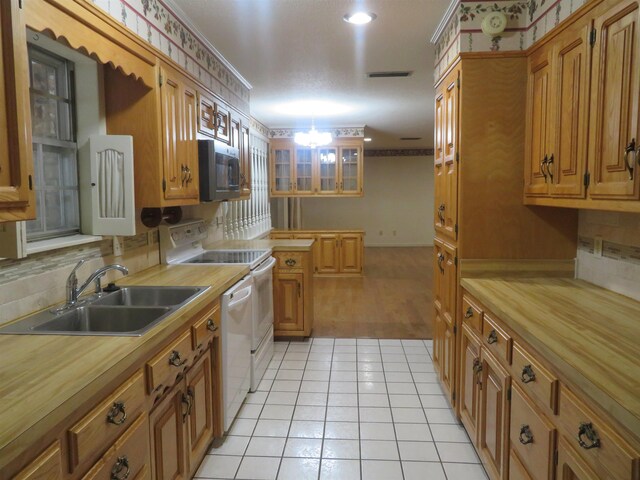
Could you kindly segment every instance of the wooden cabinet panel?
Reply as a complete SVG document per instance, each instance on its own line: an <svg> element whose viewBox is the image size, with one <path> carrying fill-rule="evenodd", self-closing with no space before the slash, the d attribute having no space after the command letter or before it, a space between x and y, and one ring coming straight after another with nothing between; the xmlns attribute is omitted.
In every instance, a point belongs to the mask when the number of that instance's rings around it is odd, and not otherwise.
<svg viewBox="0 0 640 480"><path fill-rule="evenodd" d="M559 480L599 480L599 478L584 462L575 452L566 440L561 435L558 442L557 456L556 479Z"/></svg>
<svg viewBox="0 0 640 480"><path fill-rule="evenodd" d="M489 474L490 478L497 479L506 477L508 465L509 425L509 406L508 391L510 387L510 377L507 372L486 349L482 347L481 352L482 369L481 374L479 418L478 448L484 465Z"/></svg>
<svg viewBox="0 0 640 480"><path fill-rule="evenodd" d="M589 35L591 28L590 22L582 20L560 34L553 43L553 92L551 96L553 120L550 135L552 144L547 163L547 171L549 179L549 192L553 196L584 198L585 194L584 175L587 161L590 55Z"/></svg>
<svg viewBox="0 0 640 480"><path fill-rule="evenodd" d="M444 150L443 146L444 118L444 93L440 91L436 93L435 104L434 147L434 226L437 234L442 235L445 223L444 216L445 203L444 193L445 187Z"/></svg>
<svg viewBox="0 0 640 480"><path fill-rule="evenodd" d="M443 167L443 179L444 187L442 191L444 207L442 214L444 218L444 224L441 232L445 237L454 241L457 239L457 234L458 222L457 217L458 183L457 143L458 109L458 92L457 85L459 72L455 71L453 77L445 83L446 86L444 94L445 110L444 115L445 119L444 126L444 139L443 146L444 150Z"/></svg>
<svg viewBox="0 0 640 480"><path fill-rule="evenodd" d="M318 250L318 262L316 266L318 273L338 273L340 268L339 247L339 240L335 234L320 234L317 236Z"/></svg>
<svg viewBox="0 0 640 480"><path fill-rule="evenodd" d="M509 456L509 480L533 480L522 463L511 449Z"/></svg>
<svg viewBox="0 0 640 480"><path fill-rule="evenodd" d="M314 191L319 194L334 195L339 192L339 174L338 149L334 147L317 148L317 157L316 170L315 174L317 179Z"/></svg>
<svg viewBox="0 0 640 480"><path fill-rule="evenodd" d="M441 345L440 368L440 380L447 396L451 404L454 405L454 395L455 387L454 383L455 379L455 344L454 321L446 315L442 315Z"/></svg>
<svg viewBox="0 0 640 480"><path fill-rule="evenodd" d="M295 150L295 169L294 167L295 177L294 187L295 191L298 195L311 194L314 192L314 178L313 171L314 169L312 155L313 151L311 148L297 147Z"/></svg>
<svg viewBox="0 0 640 480"><path fill-rule="evenodd" d="M640 35L638 31L640 10L636 0L617 3L605 13L595 19L594 27L597 35L593 55L591 79L592 87L590 112L591 122L590 129L589 158L591 174L591 184L588 191L592 198L621 200L638 199L640 192L640 178L636 152L625 156L625 150L628 146L638 150L640 139L639 119L640 75Z"/></svg>
<svg viewBox="0 0 640 480"><path fill-rule="evenodd" d="M339 236L340 248L340 272L345 273L362 273L362 236L359 234L350 235L344 234Z"/></svg>
<svg viewBox="0 0 640 480"><path fill-rule="evenodd" d="M482 334L484 347L489 349L497 358L508 364L511 364L512 346L512 337L500 327L496 321L492 319L485 313L483 320Z"/></svg>
<svg viewBox="0 0 640 480"><path fill-rule="evenodd" d="M231 142L231 117L229 109L227 108L219 102L216 102L215 109L215 138L225 143L230 144Z"/></svg>
<svg viewBox="0 0 640 480"><path fill-rule="evenodd" d="M0 7L0 38L2 53L0 57L0 71L4 72L0 84L0 104L2 108L0 112L0 222L22 220L35 218L35 194L33 188L33 164L31 138L31 125L29 87L29 72L25 25L22 11L17 0L4 1Z"/></svg>
<svg viewBox="0 0 640 480"><path fill-rule="evenodd" d="M188 330L149 361L146 366L147 386L149 393L155 392L160 394L166 389L171 387L181 378L192 363L192 340L190 332Z"/></svg>
<svg viewBox="0 0 640 480"><path fill-rule="evenodd" d="M347 195L355 195L360 194L364 191L362 187L363 177L362 172L363 166L362 151L362 147L353 147L340 147L340 167L339 171L340 175L340 194Z"/></svg>
<svg viewBox="0 0 640 480"><path fill-rule="evenodd" d="M198 131L200 133L207 136L214 137L216 128L216 121L215 110L216 106L214 101L206 95L199 91L198 97L199 101L199 108Z"/></svg>
<svg viewBox="0 0 640 480"><path fill-rule="evenodd" d="M469 327L464 323L461 330L460 359L459 405L460 417L473 443L477 443L478 412L479 410L479 380L478 376L481 372L480 349L480 344L479 340Z"/></svg>
<svg viewBox="0 0 640 480"><path fill-rule="evenodd" d="M146 415L138 418L94 466L83 478L83 480L112 480L116 478L131 478L135 480L151 479L151 472L149 452L149 423ZM159 479L168 477L155 477Z"/></svg>
<svg viewBox="0 0 640 480"><path fill-rule="evenodd" d="M183 418L187 405L186 398L181 388L176 388L160 402L150 416L151 429L150 434L152 457L152 478L160 480L170 479L176 480L189 478L188 473L185 431L186 424Z"/></svg>
<svg viewBox="0 0 640 480"><path fill-rule="evenodd" d="M187 410L188 414L187 424L189 451L189 458L190 476L194 475L201 459L207 451L210 441L213 437L213 393L211 352L207 351L186 374L186 389L185 394L188 400Z"/></svg>
<svg viewBox="0 0 640 480"><path fill-rule="evenodd" d="M142 371L138 371L107 398L72 427L68 430L70 468L72 472L80 465L86 465L88 461L95 460L95 455L107 449L116 438L124 433L128 426L144 412L146 398Z"/></svg>
<svg viewBox="0 0 640 480"><path fill-rule="evenodd" d="M517 386L512 386L510 429L510 449L514 451L532 480L552 480L554 471L554 459L556 431L554 426L543 414L538 411L522 391Z"/></svg>
<svg viewBox="0 0 640 480"><path fill-rule="evenodd" d="M276 268L285 272L300 272L304 269L303 258L303 252L288 252L284 253L276 252L274 256L276 260Z"/></svg>
<svg viewBox="0 0 640 480"><path fill-rule="evenodd" d="M434 314L433 337L433 351L432 358L434 366L436 372L440 372L442 369L442 364L441 360L443 347L442 345L444 336L443 331L443 322L441 314L439 308L435 308Z"/></svg>
<svg viewBox="0 0 640 480"><path fill-rule="evenodd" d="M270 174L269 178L271 183L270 190L271 196L288 196L294 192L293 186L294 172L294 147L289 143L284 144L281 142L272 142L270 161Z"/></svg>
<svg viewBox="0 0 640 480"><path fill-rule="evenodd" d="M240 179L241 197L245 198L249 197L251 193L252 177L252 154L250 146L250 130L248 122L242 121L240 128Z"/></svg>
<svg viewBox="0 0 640 480"><path fill-rule="evenodd" d="M514 381L534 400L538 401L543 410L550 414L556 414L557 412L558 379L538 362L531 353L527 352L525 348L514 341L513 350L513 355L511 371Z"/></svg>
<svg viewBox="0 0 640 480"><path fill-rule="evenodd" d="M609 427L606 420L594 412L563 385L560 391L560 398L559 413L557 419L560 433L570 439L578 455L590 469L594 471L598 477L604 480L625 479L638 479L640 453L632 448L620 435Z"/></svg>
<svg viewBox="0 0 640 480"><path fill-rule="evenodd" d="M274 329L282 331L304 331L303 286L303 273L283 273L277 272L274 276L274 308L277 310L273 313L275 318L274 325Z"/></svg>
<svg viewBox="0 0 640 480"><path fill-rule="evenodd" d="M221 315L219 302L216 302L214 306L205 313L200 320L196 321L191 327L192 341L192 349L200 354L205 350L214 337L219 337L220 333L220 329Z"/></svg>
<svg viewBox="0 0 640 480"><path fill-rule="evenodd" d="M49 480L62 478L62 459L60 443L56 441L18 473L14 478L16 480Z"/></svg>
<svg viewBox="0 0 640 480"><path fill-rule="evenodd" d="M528 87L527 96L525 164L525 184L524 191L526 196L544 195L548 194L548 176L546 169L549 157L551 132L549 131L552 114L550 110L551 100L551 87L552 77L551 52L545 48L528 57Z"/></svg>
<svg viewBox="0 0 640 480"><path fill-rule="evenodd" d="M462 323L467 325L475 332L479 335L482 333L482 326L483 312L468 296L464 296L462 300Z"/></svg>

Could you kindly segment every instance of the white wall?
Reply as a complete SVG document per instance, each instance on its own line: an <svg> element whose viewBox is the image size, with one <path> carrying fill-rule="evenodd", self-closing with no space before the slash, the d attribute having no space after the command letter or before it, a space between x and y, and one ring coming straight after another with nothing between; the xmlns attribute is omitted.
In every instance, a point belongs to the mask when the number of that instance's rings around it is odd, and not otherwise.
<svg viewBox="0 0 640 480"><path fill-rule="evenodd" d="M366 233L365 246L414 246L433 245L433 204L434 200L433 181L433 157L368 157L365 153L364 168L364 197L354 198L302 198L302 229L364 229Z"/></svg>

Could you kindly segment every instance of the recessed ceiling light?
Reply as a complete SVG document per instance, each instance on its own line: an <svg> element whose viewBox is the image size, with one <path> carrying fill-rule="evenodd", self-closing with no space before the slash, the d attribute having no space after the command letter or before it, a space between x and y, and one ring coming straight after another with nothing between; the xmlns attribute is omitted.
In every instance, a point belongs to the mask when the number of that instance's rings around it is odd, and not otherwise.
<svg viewBox="0 0 640 480"><path fill-rule="evenodd" d="M376 14L369 12L356 12L350 14L344 15L343 19L347 22L353 24L357 25L361 25L369 23L377 18Z"/></svg>
<svg viewBox="0 0 640 480"><path fill-rule="evenodd" d="M363 140L365 141L363 142L371 142L372 140L373 139L369 137L365 137Z"/></svg>

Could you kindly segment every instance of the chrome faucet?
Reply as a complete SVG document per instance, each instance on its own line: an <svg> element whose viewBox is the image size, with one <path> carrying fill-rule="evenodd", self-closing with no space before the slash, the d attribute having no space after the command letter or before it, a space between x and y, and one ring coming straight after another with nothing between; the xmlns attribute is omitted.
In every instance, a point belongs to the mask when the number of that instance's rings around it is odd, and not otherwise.
<svg viewBox="0 0 640 480"><path fill-rule="evenodd" d="M127 276L129 272L127 268L118 264L113 264L104 266L92 273L82 285L78 288L78 280L75 272L87 261L83 259L79 261L70 274L67 279L66 287L67 293L67 300L66 305L62 308L67 308L73 306L77 303L78 298L91 282L95 282L95 293L101 293L101 277L105 275L108 270L117 270Z"/></svg>

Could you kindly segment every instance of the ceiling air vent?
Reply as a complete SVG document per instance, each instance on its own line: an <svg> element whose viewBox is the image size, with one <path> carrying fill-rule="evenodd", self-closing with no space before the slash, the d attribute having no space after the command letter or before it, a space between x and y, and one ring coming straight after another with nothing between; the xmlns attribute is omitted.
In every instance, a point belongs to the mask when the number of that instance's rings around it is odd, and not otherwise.
<svg viewBox="0 0 640 480"><path fill-rule="evenodd" d="M400 140L407 141L416 140L420 140L423 138L421 137L401 137Z"/></svg>
<svg viewBox="0 0 640 480"><path fill-rule="evenodd" d="M389 71L385 72L369 72L365 75L369 78L390 78L407 77L412 75L413 71Z"/></svg>

